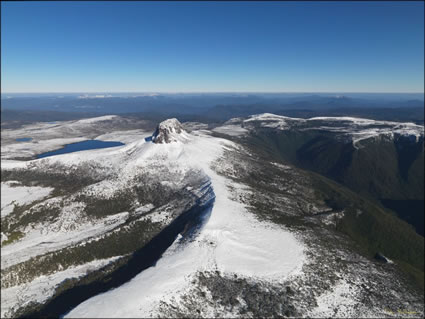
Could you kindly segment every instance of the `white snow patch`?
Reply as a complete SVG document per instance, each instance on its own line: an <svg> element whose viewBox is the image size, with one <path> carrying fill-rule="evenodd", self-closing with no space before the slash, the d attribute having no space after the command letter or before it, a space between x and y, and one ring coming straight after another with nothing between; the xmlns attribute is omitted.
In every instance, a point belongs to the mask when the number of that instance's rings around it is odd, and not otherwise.
<svg viewBox="0 0 425 319"><path fill-rule="evenodd" d="M137 129L139 130L117 131L103 134L96 137L95 136L95 140L112 141L118 141L123 143L126 144L134 142L139 141L144 138L148 137L152 135L152 132L148 132L143 130Z"/></svg>
<svg viewBox="0 0 425 319"><path fill-rule="evenodd" d="M118 115L105 115L107 116L103 116L78 120L77 123L82 124L89 124L101 121L106 121L111 120L118 117L116 116Z"/></svg>
<svg viewBox="0 0 425 319"><path fill-rule="evenodd" d="M143 217L142 219L146 219L149 220L154 223L160 223L165 226L172 222L173 218L173 211L169 210L159 210L161 211L156 211L148 215Z"/></svg>
<svg viewBox="0 0 425 319"><path fill-rule="evenodd" d="M324 293L317 298L317 307L306 314L306 317L321 318L327 318L331 317L342 318L350 318L357 317L358 313L356 306L361 302L358 298L359 290L355 285L349 284L346 280L342 279L334 286L332 290Z"/></svg>
<svg viewBox="0 0 425 319"><path fill-rule="evenodd" d="M251 116L243 122L258 121L275 121L290 120L294 120L305 121L304 119L298 118L294 118L278 115L270 113L264 113L260 114L254 115Z"/></svg>
<svg viewBox="0 0 425 319"><path fill-rule="evenodd" d="M145 205L144 205L135 209L135 213L138 214L144 214L150 211L156 207L152 204L150 203Z"/></svg>
<svg viewBox="0 0 425 319"><path fill-rule="evenodd" d="M1 182L1 217L4 217L12 213L15 204L18 205L24 205L29 204L35 201L43 198L49 195L53 188L45 187L11 186L20 184L18 182L9 181L7 182Z"/></svg>
<svg viewBox="0 0 425 319"><path fill-rule="evenodd" d="M229 124L230 125L225 125L214 128L212 131L232 136L239 136L248 133L248 130L244 128L239 125L235 125Z"/></svg>

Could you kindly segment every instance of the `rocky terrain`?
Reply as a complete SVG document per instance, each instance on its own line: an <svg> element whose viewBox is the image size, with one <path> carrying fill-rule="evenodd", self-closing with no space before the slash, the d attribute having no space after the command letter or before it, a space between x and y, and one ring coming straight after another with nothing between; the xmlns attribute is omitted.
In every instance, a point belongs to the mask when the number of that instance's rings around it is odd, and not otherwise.
<svg viewBox="0 0 425 319"><path fill-rule="evenodd" d="M336 165L328 158L317 168L306 167L307 150L319 160L323 144L312 144L302 152L298 150L316 136L303 134L326 134L328 139L348 146L353 153L368 149L368 143L380 139L395 141L401 136L423 148L423 126L349 118L314 118L305 120L266 114L237 118L215 127L197 123L181 123L172 118L159 124L153 134L149 123L118 116L111 116L75 121L33 124L14 130L2 130L1 285L2 317L28 316L115 317L424 317L423 288L418 283L423 275L423 239L412 228L370 198L358 193L348 179L340 181L330 173ZM110 148L89 150L36 159L36 155L73 142L89 139L119 141L126 145ZM410 177L423 157L420 152L399 170L406 168L407 182L384 189L376 188L378 194L411 193L409 187L422 187ZM280 137L281 131L292 136L292 145ZM30 141L17 142L16 138L32 137ZM386 236L395 236L390 247ZM378 253L387 260L373 258Z"/></svg>

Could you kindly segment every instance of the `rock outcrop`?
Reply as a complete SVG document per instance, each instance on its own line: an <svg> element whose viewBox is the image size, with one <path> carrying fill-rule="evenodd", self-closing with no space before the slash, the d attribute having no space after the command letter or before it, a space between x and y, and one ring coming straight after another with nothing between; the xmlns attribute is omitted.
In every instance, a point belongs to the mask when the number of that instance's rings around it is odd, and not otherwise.
<svg viewBox="0 0 425 319"><path fill-rule="evenodd" d="M181 136L186 133L182 125L176 118L172 118L164 121L159 124L156 129L152 137L153 142L158 144L175 142L181 140Z"/></svg>

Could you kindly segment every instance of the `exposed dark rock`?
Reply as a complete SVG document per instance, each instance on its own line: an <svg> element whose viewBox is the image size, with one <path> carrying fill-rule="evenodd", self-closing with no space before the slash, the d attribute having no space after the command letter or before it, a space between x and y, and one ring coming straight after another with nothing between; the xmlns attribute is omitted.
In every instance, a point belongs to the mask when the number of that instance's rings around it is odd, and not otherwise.
<svg viewBox="0 0 425 319"><path fill-rule="evenodd" d="M390 262L389 261L385 256L378 252L377 252L374 257L376 260L386 263Z"/></svg>
<svg viewBox="0 0 425 319"><path fill-rule="evenodd" d="M176 118L172 118L164 121L159 124L154 133L152 137L152 141L157 144L162 143L169 143L174 142L178 140L179 135L185 131L182 125Z"/></svg>

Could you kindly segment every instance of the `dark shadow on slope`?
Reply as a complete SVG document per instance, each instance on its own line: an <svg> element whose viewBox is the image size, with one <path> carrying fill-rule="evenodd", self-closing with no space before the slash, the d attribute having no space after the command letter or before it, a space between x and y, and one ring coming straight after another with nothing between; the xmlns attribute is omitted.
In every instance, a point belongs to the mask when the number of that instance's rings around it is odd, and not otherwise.
<svg viewBox="0 0 425 319"><path fill-rule="evenodd" d="M423 150L423 138L419 138L419 141L417 141L415 136L400 136L394 140L394 145L395 145L398 157L398 166L401 176L407 183L409 171L411 167L414 162L420 155Z"/></svg>
<svg viewBox="0 0 425 319"><path fill-rule="evenodd" d="M75 286L57 296L41 307L41 309L21 316L21 318L57 318L63 316L81 303L90 298L99 294L118 287L129 281L142 271L155 265L158 260L167 249L175 240L179 234L185 231L190 233L192 228L196 229L202 226L197 223L203 223L206 219L201 217L209 214L214 203L215 197L213 196L209 200L201 204L201 200L197 201L196 205L176 218L172 223L165 228L145 246L133 254L128 263L102 278L102 281L97 281L87 284Z"/></svg>
<svg viewBox="0 0 425 319"><path fill-rule="evenodd" d="M395 211L398 217L415 227L416 232L423 237L424 235L424 200L401 200L385 199L381 199L381 202L385 207Z"/></svg>

